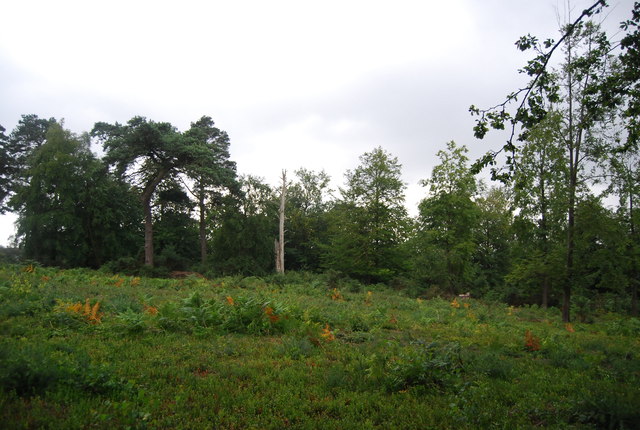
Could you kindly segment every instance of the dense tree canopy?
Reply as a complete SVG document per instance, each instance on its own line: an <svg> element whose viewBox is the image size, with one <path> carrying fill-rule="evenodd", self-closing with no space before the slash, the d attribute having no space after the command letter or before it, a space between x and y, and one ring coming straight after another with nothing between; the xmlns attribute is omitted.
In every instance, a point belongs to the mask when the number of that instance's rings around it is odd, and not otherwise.
<svg viewBox="0 0 640 430"><path fill-rule="evenodd" d="M0 126L0 210L18 213L17 242L24 256L44 264L68 267L86 266L156 275L195 270L209 275L266 275L274 272L274 238L278 236L280 219L284 222L284 251L287 270L327 271L328 284L351 276L353 282L385 282L419 296L447 296L465 293L511 303L562 307L565 322L573 315L586 321L593 310L638 311L640 236L637 206L640 199L638 131L639 3L635 2L630 20L624 24L620 45L616 45L590 18L607 3L600 0L563 28L558 42L526 36L517 42L518 49L536 51L522 71L532 78L528 86L507 96L505 101L490 109L470 109L478 118L474 134L483 138L491 128L510 131L506 146L471 163L466 146L450 142L435 154L436 164L423 182L426 192L414 217L409 216L400 160L379 146L361 155L358 167L345 173L343 187L334 195L328 174L300 168L287 186L284 218L279 218L280 190L251 174L239 177L230 155L230 137L205 115L183 132L168 123L134 117L125 124L97 122L90 134L74 135L55 119L24 114L11 133ZM503 181L500 187L486 185L476 176L483 166L490 166L492 177ZM91 152L91 143L103 144L102 159ZM551 68L550 56L559 56L558 67Z"/></svg>
<svg viewBox="0 0 640 430"><path fill-rule="evenodd" d="M555 135L548 137L549 149L558 148L554 153L538 153L538 156L549 156L562 164L565 175L562 181L566 194L561 201L561 213L567 218L564 227L565 240L564 273L560 280L563 292L563 320L569 322L572 291L577 284L575 259L576 249L577 207L590 197L590 185L594 184L592 172L606 164L607 155L622 151L637 151L637 121L633 113L638 104L637 80L638 46L637 18L640 11L640 4L636 1L632 12L633 18L621 25L627 33L621 44L622 53L616 59L609 39L596 23L589 18L607 6L607 1L600 0L585 9L579 17L561 28L562 37L556 42L550 39L540 43L537 38L530 35L522 37L516 44L523 51L533 49L537 55L521 70L533 78L526 87L510 94L503 103L483 111L473 106L469 110L479 118L474 129L476 137L483 138L490 128L502 130L506 124L511 124L511 135L504 147L498 152L492 151L476 163L475 170L491 164L492 178L506 181L513 180L519 168L518 162L524 149L532 146L531 135L545 122L555 130ZM547 209L545 205L541 220L545 239L541 242L542 264L546 264L549 254ZM563 61L558 71L549 68L549 61L556 51L563 53ZM621 144L616 127L620 118L627 133L626 144ZM497 153L507 152L506 162L501 167L496 160ZM544 302L548 291L548 276L544 274L543 298ZM514 115L508 111L509 104L518 101ZM558 115L556 125L549 124L553 115ZM548 203L546 195L542 201L538 195L538 201L542 204ZM514 137L519 126L521 131L516 142ZM516 187L523 185L521 180L516 182ZM619 115L619 106L624 113Z"/></svg>
<svg viewBox="0 0 640 430"><path fill-rule="evenodd" d="M86 144L54 122L49 128L44 139L30 154L21 173L22 183L15 188L10 204L19 214L18 229L17 233L26 256L47 264L69 267L78 266L88 266L97 267L112 259L135 252L134 240L137 235L137 211L129 187L110 175L106 167L92 155Z"/></svg>
<svg viewBox="0 0 640 430"><path fill-rule="evenodd" d="M472 258L477 246L472 226L476 224L479 215L477 206L473 200L477 190L476 180L469 170L466 146L459 147L452 141L447 144L447 149L439 151L437 155L441 162L434 168L430 179L422 182L429 188L429 196L420 202L419 209L418 255L422 255L422 260L418 267L428 282L436 285L452 294L462 292L471 284L472 279L476 277L475 268Z"/></svg>
<svg viewBox="0 0 640 430"><path fill-rule="evenodd" d="M354 170L346 173L346 188L341 190L342 198L334 208L329 228L331 237L326 260L327 267L367 280L387 280L401 271L405 260L402 253L401 244L406 240L408 224L407 213L404 204L404 191L406 187L401 178L401 166L395 157L378 147L371 152L363 154L360 158L361 164Z"/></svg>

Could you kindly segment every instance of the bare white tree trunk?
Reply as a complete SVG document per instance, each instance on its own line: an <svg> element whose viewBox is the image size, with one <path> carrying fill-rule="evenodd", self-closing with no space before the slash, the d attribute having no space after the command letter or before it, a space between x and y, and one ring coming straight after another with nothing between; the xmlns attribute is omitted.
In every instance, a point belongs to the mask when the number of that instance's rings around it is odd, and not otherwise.
<svg viewBox="0 0 640 430"><path fill-rule="evenodd" d="M286 170L282 170L282 179L279 214L279 239L275 239L275 255L276 259L275 264L277 273L284 273L284 231L285 213L286 191L287 187L286 178Z"/></svg>

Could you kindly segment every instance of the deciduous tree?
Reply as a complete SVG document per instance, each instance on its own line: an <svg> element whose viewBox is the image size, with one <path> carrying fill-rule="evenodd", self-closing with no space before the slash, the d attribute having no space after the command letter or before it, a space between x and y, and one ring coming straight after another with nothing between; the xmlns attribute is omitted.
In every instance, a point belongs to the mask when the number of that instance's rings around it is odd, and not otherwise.
<svg viewBox="0 0 640 430"><path fill-rule="evenodd" d="M395 157L378 147L371 152L363 154L360 158L361 163L355 170L346 172L346 188L342 190L342 199L334 209L334 218L330 227L331 238L326 257L327 266L368 281L384 281L403 272L406 260L401 245L407 238L408 219L404 201L404 191L406 186L401 179L401 165Z"/></svg>
<svg viewBox="0 0 640 430"><path fill-rule="evenodd" d="M467 150L465 146L458 146L452 141L447 143L447 148L436 153L441 163L434 167L430 179L423 181L423 185L429 187L429 195L419 203L419 230L417 240L417 257L419 262L416 266L419 275L424 281L436 286L453 295L471 286L475 270L473 259L477 246L475 240L473 227L478 219L478 209L473 199L477 191L477 183L468 166Z"/></svg>
<svg viewBox="0 0 640 430"><path fill-rule="evenodd" d="M87 143L55 123L47 131L45 139L27 158L25 167L22 172L22 181L16 188L9 204L19 214L17 236L26 256L47 264L67 267L80 266L96 267L111 259L127 255L132 249L132 239L136 231L137 213L127 186L110 177L106 167L91 154Z"/></svg>
<svg viewBox="0 0 640 430"><path fill-rule="evenodd" d="M328 212L330 208L331 189L329 188L330 178L324 171L314 172L303 168L295 171L296 179L287 190L287 209L286 230L288 234L286 245L286 258L287 266L294 270L311 270L316 271L320 269L321 265L322 246L327 243Z"/></svg>

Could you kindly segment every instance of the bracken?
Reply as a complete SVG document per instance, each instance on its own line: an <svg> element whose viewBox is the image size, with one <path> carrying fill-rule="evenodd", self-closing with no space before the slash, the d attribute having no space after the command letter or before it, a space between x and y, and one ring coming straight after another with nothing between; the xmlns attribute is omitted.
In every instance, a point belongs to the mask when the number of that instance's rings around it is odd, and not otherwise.
<svg viewBox="0 0 640 430"><path fill-rule="evenodd" d="M532 334L530 330L527 330L525 334L525 349L530 352L532 352L540 350L540 339L536 336Z"/></svg>
<svg viewBox="0 0 640 430"><path fill-rule="evenodd" d="M322 329L322 331L320 335L323 338L328 342L335 340L335 336L331 330L328 324L326 324L324 329Z"/></svg>

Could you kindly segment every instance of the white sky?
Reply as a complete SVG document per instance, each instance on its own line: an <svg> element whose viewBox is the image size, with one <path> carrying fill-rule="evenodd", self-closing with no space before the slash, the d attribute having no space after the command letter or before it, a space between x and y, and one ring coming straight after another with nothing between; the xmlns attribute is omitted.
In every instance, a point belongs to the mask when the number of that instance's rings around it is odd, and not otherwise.
<svg viewBox="0 0 640 430"><path fill-rule="evenodd" d="M75 132L89 131L97 121L124 123L137 114L155 121L169 121L181 130L205 114L213 118L217 126L230 134L232 159L238 163L238 173L258 175L275 185L281 169L323 169L332 176L334 189L343 184L344 172L359 165L358 156L380 145L403 163L403 179L408 185L407 206L412 215L425 192L417 183L428 176L437 159L435 155L450 139L469 147L472 158L499 147L505 138L494 133L483 141L473 139L473 120L468 113L469 105L488 106L502 101L504 96L526 81L517 72L531 55L518 52L513 43L527 32L544 39L557 36L558 16L565 17L565 2L558 0L405 0L381 1L331 0L141 1L131 0L93 1L9 0L3 2L0 29L0 122L10 133L23 113L66 120L65 126ZM606 25L612 28L629 16L633 0L611 0ZM0 245L6 245L13 230L14 215L0 216ZM594 1L573 0L574 16Z"/></svg>

